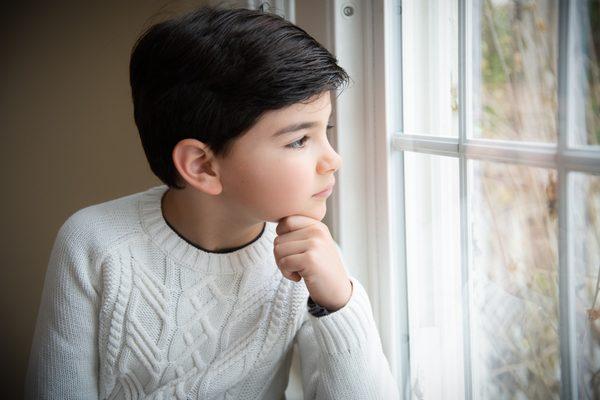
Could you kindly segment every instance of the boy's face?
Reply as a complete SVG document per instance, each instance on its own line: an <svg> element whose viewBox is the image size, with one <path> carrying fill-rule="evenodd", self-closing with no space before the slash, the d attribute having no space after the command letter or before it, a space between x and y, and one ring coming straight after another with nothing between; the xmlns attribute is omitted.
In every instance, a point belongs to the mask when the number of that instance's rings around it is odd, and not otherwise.
<svg viewBox="0 0 600 400"><path fill-rule="evenodd" d="M234 142L231 152L226 158L218 160L222 189L220 196L237 210L245 215L262 220L275 222L287 216L298 214L322 220L326 212L326 197L313 196L335 182L334 174L341 166L342 160L329 143L326 130L332 109L329 90L314 97L309 104L295 104L279 110L269 111L244 135ZM315 123L311 127L280 134L275 133L289 126L302 123Z"/></svg>

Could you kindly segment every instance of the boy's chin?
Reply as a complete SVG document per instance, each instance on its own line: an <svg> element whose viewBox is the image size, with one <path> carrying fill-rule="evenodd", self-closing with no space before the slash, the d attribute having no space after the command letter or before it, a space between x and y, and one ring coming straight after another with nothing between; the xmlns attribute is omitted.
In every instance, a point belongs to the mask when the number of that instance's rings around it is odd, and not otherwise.
<svg viewBox="0 0 600 400"><path fill-rule="evenodd" d="M269 220L271 222L278 223L284 218L294 215L301 215L313 219L320 221L324 219L327 210L325 206L321 207L310 210L305 210L294 212L292 211L285 215L283 215L278 218Z"/></svg>

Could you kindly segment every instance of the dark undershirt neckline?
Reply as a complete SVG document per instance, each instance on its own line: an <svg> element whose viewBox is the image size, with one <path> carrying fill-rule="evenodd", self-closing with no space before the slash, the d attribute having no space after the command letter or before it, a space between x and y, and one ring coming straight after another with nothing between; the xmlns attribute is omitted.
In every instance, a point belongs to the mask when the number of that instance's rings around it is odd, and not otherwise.
<svg viewBox="0 0 600 400"><path fill-rule="evenodd" d="M230 253L236 251L245 247L253 243L259 239L264 232L266 225L266 221L263 225L263 227L259 235L251 241L243 245L236 247L232 248L228 248L214 251L206 249L190 241L180 234L165 218L165 221L168 226L182 239L192 246L198 249L208 253L214 253L219 254Z"/></svg>

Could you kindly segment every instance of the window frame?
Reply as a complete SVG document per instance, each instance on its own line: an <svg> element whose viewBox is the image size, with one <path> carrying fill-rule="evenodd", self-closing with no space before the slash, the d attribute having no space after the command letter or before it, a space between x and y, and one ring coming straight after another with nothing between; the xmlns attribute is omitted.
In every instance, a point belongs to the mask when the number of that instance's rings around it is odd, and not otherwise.
<svg viewBox="0 0 600 400"><path fill-rule="evenodd" d="M457 138L419 135L402 131L402 0L334 0L332 13L333 35L333 48L340 64L353 78L353 85L337 98L337 121L336 138L338 150L345 162L339 173L339 196L335 198L333 225L351 272L363 282L370 296L384 351L402 392L410 398L409 346L406 271L404 180L404 150L459 158L462 283L465 288L469 281L469 245L467 191L467 161L474 159L549 168L557 170L559 186L559 263L558 267L561 380L561 398L578 398L574 308L574 274L568 224L571 207L567 190L570 171L600 174L600 146L577 146L571 143L577 129L574 117L578 100L571 91L581 74L576 74L575 53L577 5L567 0L559 0L558 47L558 143L517 142L472 138L467 121L471 121L473 76L469 72L473 62L467 49L471 47L475 0L458 0L459 42L459 130ZM465 383L466 399L473 399L470 362L469 291L463 294ZM344 8L349 6L355 8L352 16L344 15Z"/></svg>
<svg viewBox="0 0 600 400"><path fill-rule="evenodd" d="M402 179L403 161L401 153L394 150L391 145L393 133L400 127L401 113L394 113L394 105L400 103L401 83L391 72L385 57L399 59L399 48L385 38L394 36L390 29L400 29L400 4L392 1L333 0L331 9L332 41L331 47L339 63L351 76L352 84L336 98L336 149L344 160L343 166L338 172L338 195L332 199L333 218L331 224L346 260L348 270L362 282L370 297L374 318L379 330L383 350L401 390L406 396L410 387L408 369L408 335L406 297L406 275L402 274L405 257L403 219L403 186L392 184ZM345 7L352 7L352 16L344 13Z"/></svg>

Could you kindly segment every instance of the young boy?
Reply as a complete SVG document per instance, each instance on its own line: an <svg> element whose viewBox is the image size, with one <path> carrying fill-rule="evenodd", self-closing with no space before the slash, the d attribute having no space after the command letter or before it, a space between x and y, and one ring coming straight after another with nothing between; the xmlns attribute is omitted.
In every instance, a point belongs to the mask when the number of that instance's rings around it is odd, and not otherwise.
<svg viewBox="0 0 600 400"><path fill-rule="evenodd" d="M82 209L68 218L59 231L50 258L29 363L26 385L26 398L83 399L283 399L294 345L298 346L305 399L399 399L398 391L382 349L367 294L360 282L347 274L339 249L322 220L341 159L328 142L326 130L331 111L331 94L350 79L333 56L303 30L276 15L243 9L204 8L150 27L137 42L131 55L130 74L135 120L151 170L165 185Z"/></svg>

